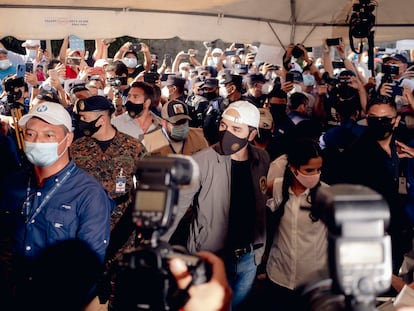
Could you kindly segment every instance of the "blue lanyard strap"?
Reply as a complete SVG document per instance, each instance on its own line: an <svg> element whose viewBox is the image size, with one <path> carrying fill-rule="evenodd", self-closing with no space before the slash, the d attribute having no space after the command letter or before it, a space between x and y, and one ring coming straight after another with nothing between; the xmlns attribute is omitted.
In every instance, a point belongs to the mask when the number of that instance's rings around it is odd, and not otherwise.
<svg viewBox="0 0 414 311"><path fill-rule="evenodd" d="M55 185L46 193L45 197L40 204L36 209L32 215L30 217L31 209L31 202L30 202L33 198L34 194L30 194L31 189L30 186L30 178L29 180L27 190L27 194L26 199L24 205L25 206L23 210L25 218L25 222L28 223L32 221L42 210L51 198L70 176L75 168L77 166L73 166L70 170L67 171L61 180L57 181Z"/></svg>

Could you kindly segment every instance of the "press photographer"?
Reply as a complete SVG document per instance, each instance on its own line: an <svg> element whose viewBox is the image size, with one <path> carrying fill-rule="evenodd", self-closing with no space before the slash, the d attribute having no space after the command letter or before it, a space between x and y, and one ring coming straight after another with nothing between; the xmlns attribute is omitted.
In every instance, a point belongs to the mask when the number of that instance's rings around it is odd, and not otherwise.
<svg viewBox="0 0 414 311"><path fill-rule="evenodd" d="M377 300L377 295L384 293L390 288L392 273L391 248L391 238L384 232L388 226L390 215L387 203L378 193L365 186L346 184L338 184L328 188L320 188L316 194L315 203L317 207L325 217L322 218L329 230L329 259L330 277L309 283L304 288L303 293L305 310L316 310L320 311L329 310L376 310Z"/></svg>

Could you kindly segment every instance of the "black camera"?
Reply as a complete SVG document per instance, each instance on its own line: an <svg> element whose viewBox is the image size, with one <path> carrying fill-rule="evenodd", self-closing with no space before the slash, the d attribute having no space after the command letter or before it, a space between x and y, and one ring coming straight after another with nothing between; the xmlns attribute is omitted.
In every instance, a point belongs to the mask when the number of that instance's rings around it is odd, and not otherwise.
<svg viewBox="0 0 414 311"><path fill-rule="evenodd" d="M189 185L194 172L198 171L198 166L190 157L180 156L155 157L155 156L138 161L135 176L136 183L133 203L132 220L136 227L136 231L142 236L142 240L136 248L124 253L118 262L115 271L115 289L113 305L114 310L128 311L137 310L153 310L157 311L170 310L177 310L183 306L189 297L177 289L176 283L168 268L168 261L172 258L178 257L184 260L193 278L192 284L200 284L208 281L211 276L211 267L199 257L186 254L158 238L169 228L174 219L180 185Z"/></svg>
<svg viewBox="0 0 414 311"><path fill-rule="evenodd" d="M385 75L394 76L399 74L399 66L391 65L383 65L382 68L382 73Z"/></svg>
<svg viewBox="0 0 414 311"><path fill-rule="evenodd" d="M160 75L156 72L145 72L144 75L144 82L151 83L151 84L156 83L156 81L160 79Z"/></svg>
<svg viewBox="0 0 414 311"><path fill-rule="evenodd" d="M111 77L106 79L107 84L115 88L119 88L122 85L127 85L127 77L123 77L115 76L116 77Z"/></svg>
<svg viewBox="0 0 414 311"><path fill-rule="evenodd" d="M12 76L11 76L4 78L3 82L4 84L4 88L7 94L7 103L13 106L10 108L16 108L20 105L16 105L16 101L18 101L23 96L23 92L20 88L25 87L25 82L23 77L16 78Z"/></svg>
<svg viewBox="0 0 414 311"><path fill-rule="evenodd" d="M375 26L375 16L372 14L375 9L375 3L368 0L360 0L360 3L353 3L353 12L351 16L349 24L350 24L350 29L349 31L351 36L357 38L365 38L369 37L371 33L371 29Z"/></svg>
<svg viewBox="0 0 414 311"><path fill-rule="evenodd" d="M304 56L304 53L302 49L297 45L296 44L292 50L292 56L296 58L296 59Z"/></svg>
<svg viewBox="0 0 414 311"><path fill-rule="evenodd" d="M329 257L330 279L326 279L307 284L304 288L303 292L309 310L375 310L376 300L377 295L386 292L391 286L392 269L391 250L391 241L389 236L385 234L385 230L388 226L390 215L388 205L381 195L367 187L359 185L337 184L327 188L319 188L316 194L315 203L321 214L329 232Z"/></svg>

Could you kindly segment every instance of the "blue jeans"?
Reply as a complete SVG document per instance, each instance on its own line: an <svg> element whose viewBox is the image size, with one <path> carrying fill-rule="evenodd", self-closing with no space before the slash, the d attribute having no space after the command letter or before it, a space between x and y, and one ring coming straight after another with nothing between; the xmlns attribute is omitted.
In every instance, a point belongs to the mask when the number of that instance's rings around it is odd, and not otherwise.
<svg viewBox="0 0 414 311"><path fill-rule="evenodd" d="M252 252L242 256L238 259L234 257L230 257L226 258L226 271L228 280L233 292L232 307L234 307L241 303L246 297L249 293L253 285L256 275L257 267L254 260L254 252Z"/></svg>

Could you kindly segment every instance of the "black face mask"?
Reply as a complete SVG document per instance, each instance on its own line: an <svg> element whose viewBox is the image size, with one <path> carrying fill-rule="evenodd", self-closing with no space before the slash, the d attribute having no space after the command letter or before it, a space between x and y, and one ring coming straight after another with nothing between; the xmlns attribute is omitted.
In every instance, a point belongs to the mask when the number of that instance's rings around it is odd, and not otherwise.
<svg viewBox="0 0 414 311"><path fill-rule="evenodd" d="M378 141L383 140L389 137L394 131L393 126L394 128L394 124L390 122L392 122L392 118L388 117L367 117L368 129L369 132L374 139Z"/></svg>
<svg viewBox="0 0 414 311"><path fill-rule="evenodd" d="M285 104L270 104L270 105L269 109L272 115L273 119L273 120L277 120L282 118L282 117L286 116L286 111L287 105Z"/></svg>
<svg viewBox="0 0 414 311"><path fill-rule="evenodd" d="M81 120L78 121L78 127L81 132L86 136L91 136L95 133L100 129L102 125L101 125L98 127L96 127L96 124L98 120L99 120L101 116L98 117L98 118L93 121L89 122L88 122Z"/></svg>
<svg viewBox="0 0 414 311"><path fill-rule="evenodd" d="M135 118L139 116L143 110L143 103L141 104L135 104L129 101L126 102L125 106L128 113L131 118Z"/></svg>
<svg viewBox="0 0 414 311"><path fill-rule="evenodd" d="M204 97L209 101L210 101L216 98L217 96L215 92L205 92L203 93L203 97Z"/></svg>
<svg viewBox="0 0 414 311"><path fill-rule="evenodd" d="M259 128L259 135L256 135L256 137L254 139L257 143L262 144L268 141L272 138L272 130L270 129L265 129Z"/></svg>
<svg viewBox="0 0 414 311"><path fill-rule="evenodd" d="M248 142L248 137L244 138L240 138L234 135L230 132L226 130L222 131L219 131L220 139L220 144L222 151L224 155L230 155L235 153L243 148Z"/></svg>

